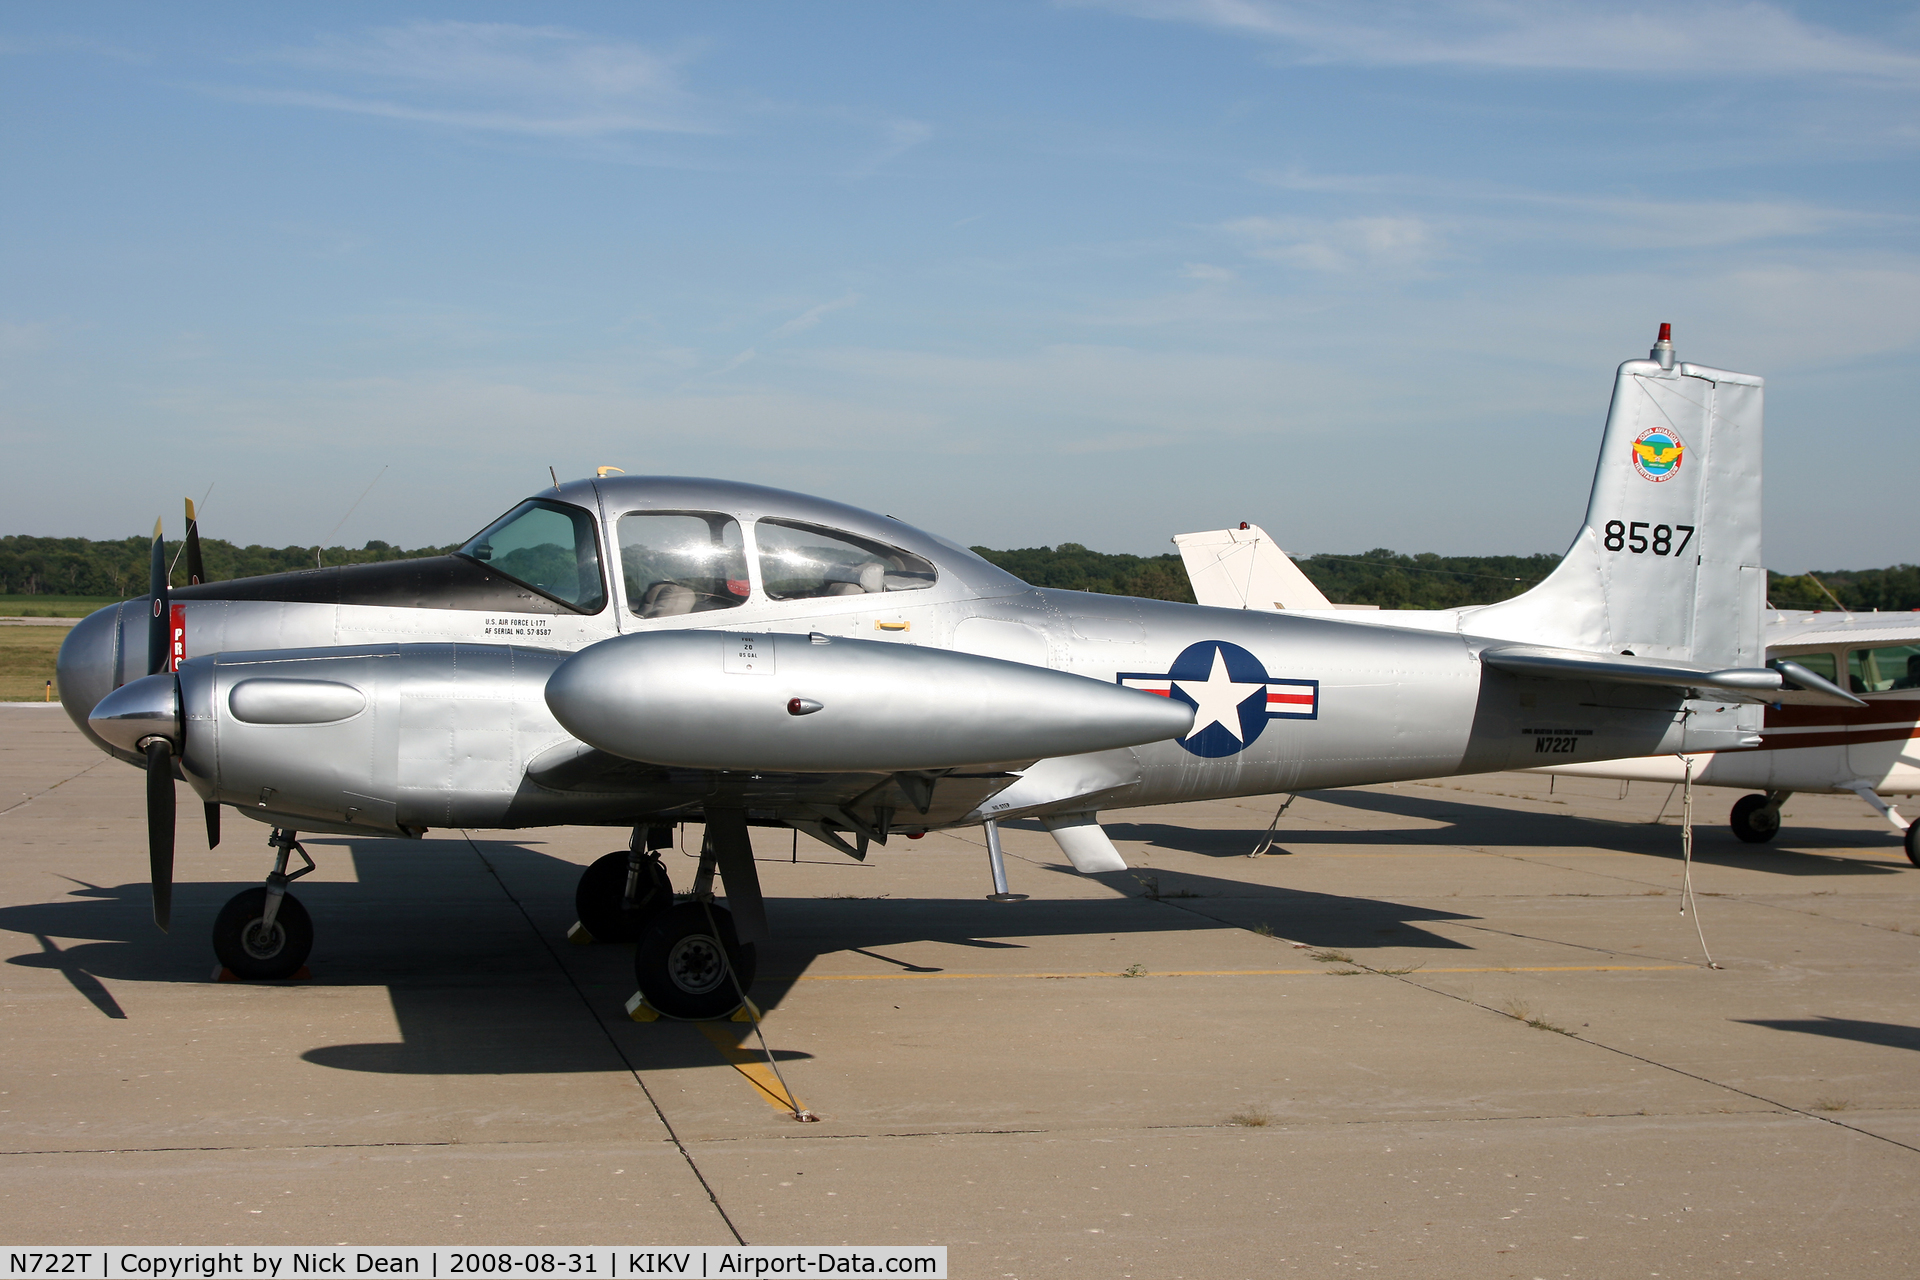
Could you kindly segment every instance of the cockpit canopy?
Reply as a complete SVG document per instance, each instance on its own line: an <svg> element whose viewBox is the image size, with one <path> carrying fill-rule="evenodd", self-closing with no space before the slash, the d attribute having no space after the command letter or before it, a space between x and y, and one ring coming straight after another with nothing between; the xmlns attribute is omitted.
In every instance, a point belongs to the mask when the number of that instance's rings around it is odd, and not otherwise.
<svg viewBox="0 0 1920 1280"><path fill-rule="evenodd" d="M454 553L581 613L598 613L607 605L609 588L594 512L610 524L623 608L640 618L663 618L739 607L757 599L772 602L926 591L941 583L943 562L959 595L995 595L1024 589L1026 585L963 548L890 518L795 493L735 483L677 478L609 477L560 486L553 495L526 499Z"/></svg>

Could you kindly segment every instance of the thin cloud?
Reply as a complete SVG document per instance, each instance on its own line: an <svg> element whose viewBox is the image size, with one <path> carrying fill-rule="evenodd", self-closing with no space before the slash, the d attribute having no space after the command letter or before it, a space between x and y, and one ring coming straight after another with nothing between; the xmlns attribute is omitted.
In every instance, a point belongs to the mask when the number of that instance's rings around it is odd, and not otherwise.
<svg viewBox="0 0 1920 1280"><path fill-rule="evenodd" d="M1276 42L1298 62L1396 66L1439 66L1525 70L1579 70L1636 74L1840 76L1920 87L1920 57L1905 49L1850 36L1804 21L1776 4L1699 1L1630 8L1555 0L1455 0L1451 3L1389 3L1364 6L1320 0L1068 0L1152 19L1185 22Z"/></svg>
<svg viewBox="0 0 1920 1280"><path fill-rule="evenodd" d="M324 87L230 86L215 91L238 100L354 114L484 132L567 138L594 138L641 132L713 132L716 127L679 83L680 59L632 42L600 38L560 27L444 21L380 28L352 36L329 36L304 47L279 50L255 62L295 68L333 81Z"/></svg>
<svg viewBox="0 0 1920 1280"><path fill-rule="evenodd" d="M1249 217L1225 223L1224 230L1243 244L1251 256L1298 268L1324 272L1343 272L1365 267L1407 267L1433 256L1439 247L1436 235L1424 219L1405 216L1373 216L1333 219Z"/></svg>
<svg viewBox="0 0 1920 1280"><path fill-rule="evenodd" d="M860 300L858 295L851 294L817 305L782 324L774 332L775 337L791 336L814 328L828 314L854 305Z"/></svg>
<svg viewBox="0 0 1920 1280"><path fill-rule="evenodd" d="M1667 248L1709 248L1912 223L1910 216L1842 209L1793 200L1660 200L1626 196L1565 194L1494 184L1479 184L1404 175L1319 175L1296 170L1278 174L1255 174L1255 180L1281 190L1319 195L1356 196L1390 195L1397 201L1510 210L1506 213L1455 214L1448 221L1459 232L1477 226L1500 235L1614 245L1657 245ZM1304 220L1248 218L1222 224L1224 229L1240 238L1271 239Z"/></svg>

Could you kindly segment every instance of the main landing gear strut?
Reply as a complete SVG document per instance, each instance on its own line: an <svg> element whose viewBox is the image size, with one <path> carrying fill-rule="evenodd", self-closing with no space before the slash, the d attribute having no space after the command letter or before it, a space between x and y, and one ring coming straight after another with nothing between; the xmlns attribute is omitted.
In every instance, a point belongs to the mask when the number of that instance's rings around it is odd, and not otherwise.
<svg viewBox="0 0 1920 1280"><path fill-rule="evenodd" d="M292 829L273 828L268 845L275 850L275 863L263 886L245 890L228 901L217 916L212 933L213 948L221 964L238 978L260 980L286 979L298 973L311 952L314 935L311 920L303 904L286 889L291 882L316 868ZM297 853L304 865L290 874L287 870L289 854Z"/></svg>
<svg viewBox="0 0 1920 1280"><path fill-rule="evenodd" d="M661 824L636 829L630 850L607 855L585 869L575 894L583 940L635 942L634 971L641 998L657 1013L680 1020L722 1019L741 1007L757 969L757 943L769 935L744 811L711 809L706 815L706 833L690 895L677 903L658 851L671 844L672 828ZM729 907L718 906L712 898L716 873L724 880Z"/></svg>

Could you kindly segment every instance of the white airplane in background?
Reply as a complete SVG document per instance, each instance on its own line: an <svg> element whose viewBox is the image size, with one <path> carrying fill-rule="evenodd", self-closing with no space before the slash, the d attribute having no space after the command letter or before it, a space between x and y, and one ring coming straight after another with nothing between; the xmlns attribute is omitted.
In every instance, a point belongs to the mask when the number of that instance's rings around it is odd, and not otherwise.
<svg viewBox="0 0 1920 1280"><path fill-rule="evenodd" d="M1920 612L1874 613L1769 610L1763 635L1769 666L1782 666L1789 679L1813 689L1802 674L1852 692L1856 706L1810 705L1784 699L1766 707L1759 743L1692 754L1694 783L1751 790L1731 808L1729 827L1744 842L1765 843L1781 829L1781 805L1795 792L1856 794L1902 834L1909 859L1920 867L1920 822L1909 822L1883 797L1920 795ZM1340 620L1427 631L1493 634L1497 624L1472 620L1488 606L1441 610L1384 610L1331 603L1264 530L1244 521L1237 528L1176 535L1175 539L1199 604L1225 608L1337 616ZM1686 756L1664 755L1603 761L1574 761L1540 766L1540 771L1571 776L1678 783L1685 779ZM1634 524L1606 533L1630 549L1637 543L1652 551L1658 538L1671 548L1680 531ZM1537 754L1576 755L1581 744L1578 733L1555 734L1547 725L1534 738Z"/></svg>

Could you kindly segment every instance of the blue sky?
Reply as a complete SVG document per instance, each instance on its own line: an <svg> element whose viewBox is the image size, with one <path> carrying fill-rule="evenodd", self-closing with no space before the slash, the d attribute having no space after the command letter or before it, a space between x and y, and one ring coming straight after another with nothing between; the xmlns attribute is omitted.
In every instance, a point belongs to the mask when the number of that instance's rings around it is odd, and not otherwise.
<svg viewBox="0 0 1920 1280"><path fill-rule="evenodd" d="M1920 143L1920 11L1909 5L1451 3L1351 4L1218 0L1008 4L14 4L0 12L0 417L7 532L127 536L209 488L208 533L266 543L455 541L559 471L721 475L822 493L992 547L1061 542L1155 554L1173 533L1252 519L1294 550L1560 551L1578 524L1613 371L1671 321L1682 357L1769 378L1767 561L1782 571L1918 559L1920 274L1915 155Z"/></svg>

